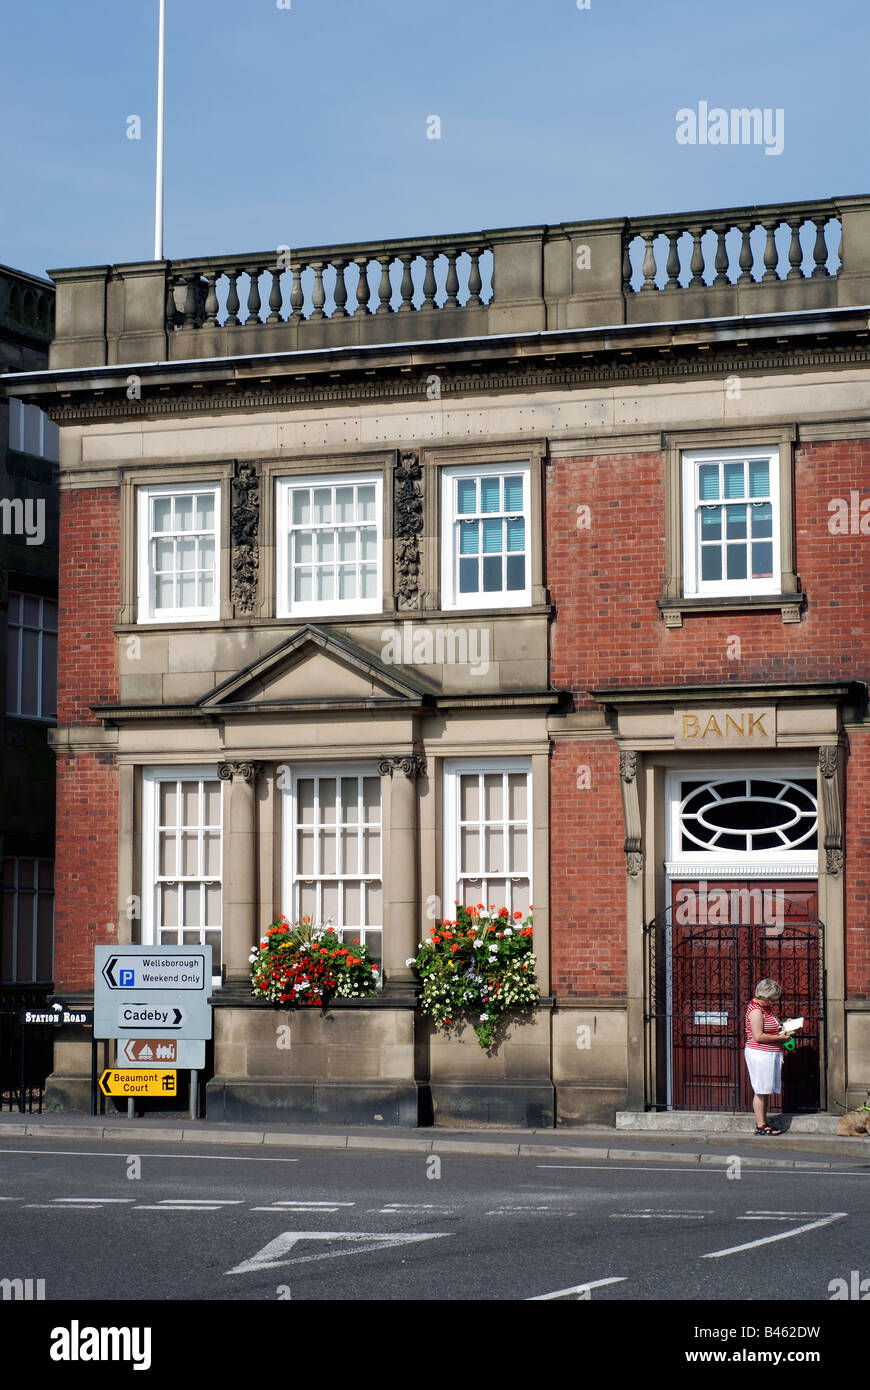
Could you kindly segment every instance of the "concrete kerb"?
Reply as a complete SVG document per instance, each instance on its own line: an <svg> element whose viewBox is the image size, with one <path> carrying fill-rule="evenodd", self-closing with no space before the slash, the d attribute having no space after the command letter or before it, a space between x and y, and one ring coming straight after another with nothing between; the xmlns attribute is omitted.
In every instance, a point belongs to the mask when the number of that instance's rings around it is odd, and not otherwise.
<svg viewBox="0 0 870 1390"><path fill-rule="evenodd" d="M241 1147L270 1147L331 1150L378 1151L388 1153L436 1153L443 1155L534 1158L591 1161L694 1165L724 1168L738 1155L693 1151L668 1151L661 1148L639 1148L518 1142L513 1140L465 1140L453 1133L433 1137L343 1134L206 1128L189 1125L178 1127L135 1125L125 1121L113 1124L64 1124L29 1122L0 1122L0 1141L5 1134L11 1137L40 1138L52 1137L103 1142L123 1142L128 1148L135 1135L135 1144L164 1142ZM840 1166L820 1158L804 1159L744 1155L739 1155L742 1164L755 1169L832 1169ZM864 1157L854 1150L855 1158Z"/></svg>

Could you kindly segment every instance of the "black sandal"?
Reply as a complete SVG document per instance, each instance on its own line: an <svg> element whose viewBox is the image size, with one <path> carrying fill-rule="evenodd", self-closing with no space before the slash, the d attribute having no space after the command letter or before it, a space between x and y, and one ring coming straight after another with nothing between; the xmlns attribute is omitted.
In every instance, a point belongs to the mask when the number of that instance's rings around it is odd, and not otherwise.
<svg viewBox="0 0 870 1390"><path fill-rule="evenodd" d="M757 1126L754 1131L756 1136L776 1136L782 1134L781 1130L773 1128L767 1124L761 1127Z"/></svg>

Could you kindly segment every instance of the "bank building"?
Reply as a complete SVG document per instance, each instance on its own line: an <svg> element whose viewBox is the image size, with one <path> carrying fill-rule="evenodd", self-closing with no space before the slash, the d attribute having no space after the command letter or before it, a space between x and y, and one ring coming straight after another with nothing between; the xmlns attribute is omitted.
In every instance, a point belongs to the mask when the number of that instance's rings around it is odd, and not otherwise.
<svg viewBox="0 0 870 1390"><path fill-rule="evenodd" d="M748 1111L741 1020L757 979L774 975L804 1029L785 1066L784 1110L837 1113L870 1086L870 736L867 719L870 573L870 198L854 197L213 257L54 270L57 326L48 368L5 378L8 393L60 427L60 526L55 991L81 1005L92 995L95 944L212 945L214 1037L204 1096L209 1119L419 1124L581 1125L649 1111ZM540 1003L514 1018L495 1049L481 1049L470 1027L439 1032L419 1010L413 958L431 925L459 902L533 913ZM250 950L278 914L311 916L366 944L383 968L377 994L317 1010L266 1005L250 991ZM59 1031L45 1102L50 1109L87 1108L91 1051L86 1036ZM276 1026L291 1023L292 1046L276 1048Z"/></svg>

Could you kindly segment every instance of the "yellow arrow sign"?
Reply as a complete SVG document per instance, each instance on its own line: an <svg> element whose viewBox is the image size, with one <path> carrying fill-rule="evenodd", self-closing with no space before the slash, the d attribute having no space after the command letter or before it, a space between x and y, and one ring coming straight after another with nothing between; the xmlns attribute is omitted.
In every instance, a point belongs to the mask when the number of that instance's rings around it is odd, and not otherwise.
<svg viewBox="0 0 870 1390"><path fill-rule="evenodd" d="M152 1096L176 1096L176 1079L177 1073L173 1070L147 1070L131 1069L106 1069L100 1077L100 1087L104 1095L117 1097Z"/></svg>

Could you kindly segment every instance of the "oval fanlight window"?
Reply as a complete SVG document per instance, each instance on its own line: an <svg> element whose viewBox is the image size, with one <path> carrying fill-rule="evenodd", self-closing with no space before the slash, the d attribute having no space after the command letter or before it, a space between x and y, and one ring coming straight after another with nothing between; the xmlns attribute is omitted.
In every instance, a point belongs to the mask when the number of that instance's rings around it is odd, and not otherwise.
<svg viewBox="0 0 870 1390"><path fill-rule="evenodd" d="M818 816L815 779L784 779L749 777L712 779L702 783L685 781L681 783L680 823L682 851L718 851L743 852L816 848Z"/></svg>

